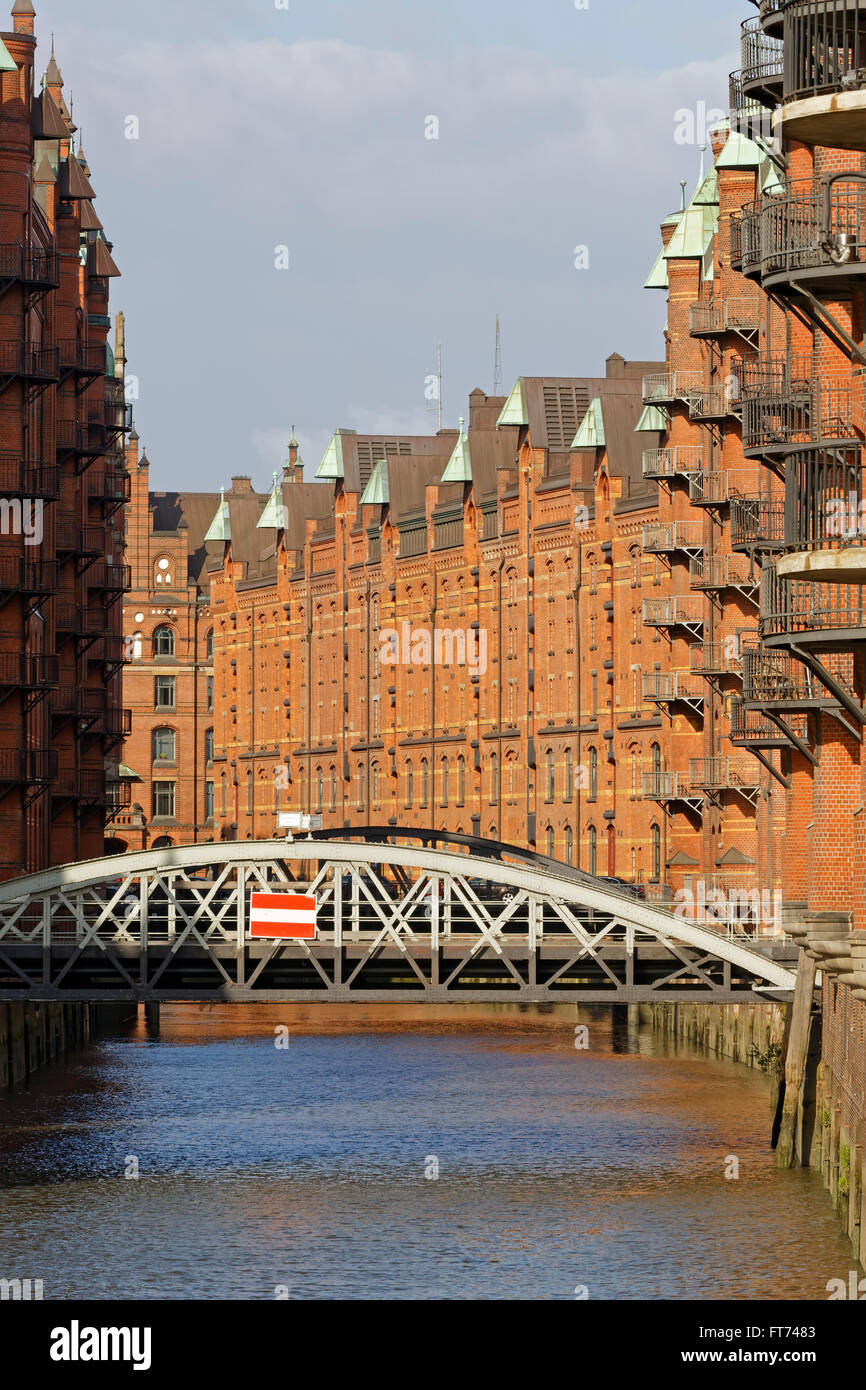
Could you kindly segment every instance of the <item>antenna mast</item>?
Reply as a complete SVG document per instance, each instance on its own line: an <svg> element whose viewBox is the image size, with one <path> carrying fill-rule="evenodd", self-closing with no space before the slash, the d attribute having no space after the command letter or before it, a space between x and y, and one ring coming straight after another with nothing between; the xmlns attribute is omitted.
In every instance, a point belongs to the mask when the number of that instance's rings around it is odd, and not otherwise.
<svg viewBox="0 0 866 1390"><path fill-rule="evenodd" d="M497 313L496 320L496 337L493 394L495 396L501 396L503 393L503 379L502 370L501 347L500 316Z"/></svg>

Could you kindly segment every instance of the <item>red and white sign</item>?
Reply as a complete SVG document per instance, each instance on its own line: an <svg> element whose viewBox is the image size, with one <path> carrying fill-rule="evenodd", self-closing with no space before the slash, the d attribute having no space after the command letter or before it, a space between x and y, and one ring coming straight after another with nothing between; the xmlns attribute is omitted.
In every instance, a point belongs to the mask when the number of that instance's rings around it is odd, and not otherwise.
<svg viewBox="0 0 866 1390"><path fill-rule="evenodd" d="M315 896L289 893L252 893L250 902L249 933L252 938L265 938L311 940L316 939L316 924L317 900Z"/></svg>

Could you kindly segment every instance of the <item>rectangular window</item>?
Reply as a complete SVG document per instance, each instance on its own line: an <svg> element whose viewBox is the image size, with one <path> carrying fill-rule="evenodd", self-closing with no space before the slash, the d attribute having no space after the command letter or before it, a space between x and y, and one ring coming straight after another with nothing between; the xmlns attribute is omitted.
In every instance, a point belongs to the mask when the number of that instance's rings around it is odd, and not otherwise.
<svg viewBox="0 0 866 1390"><path fill-rule="evenodd" d="M174 710L176 706L176 677L160 675L154 678L154 708L159 709L169 709Z"/></svg>
<svg viewBox="0 0 866 1390"><path fill-rule="evenodd" d="M213 781L207 781L205 784L205 803L204 807L205 815L205 820L213 819L215 811L215 785Z"/></svg>
<svg viewBox="0 0 866 1390"><path fill-rule="evenodd" d="M208 676L207 681L207 708L208 712L212 712L214 707L214 676Z"/></svg>
<svg viewBox="0 0 866 1390"><path fill-rule="evenodd" d="M158 781L153 783L153 818L174 818L176 801L176 784L172 781Z"/></svg>

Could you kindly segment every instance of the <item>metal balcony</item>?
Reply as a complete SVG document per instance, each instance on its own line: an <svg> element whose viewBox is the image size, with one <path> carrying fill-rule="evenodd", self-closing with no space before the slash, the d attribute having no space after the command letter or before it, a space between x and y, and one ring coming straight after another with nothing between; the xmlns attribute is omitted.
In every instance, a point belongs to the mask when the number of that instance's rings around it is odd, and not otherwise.
<svg viewBox="0 0 866 1390"><path fill-rule="evenodd" d="M657 801L664 804L678 801L687 803L697 811L701 808L705 800L705 796L692 788L687 774L678 772L653 772L642 774L642 799Z"/></svg>
<svg viewBox="0 0 866 1390"><path fill-rule="evenodd" d="M104 771L96 769L75 771L61 769L51 787L52 800L56 802L68 802L73 801L97 805L106 803L106 776Z"/></svg>
<svg viewBox="0 0 866 1390"><path fill-rule="evenodd" d="M784 11L790 0L752 0L758 5L760 21L765 32L772 35L781 33L783 28Z"/></svg>
<svg viewBox="0 0 866 1390"><path fill-rule="evenodd" d="M703 467L704 447L696 445L651 449L643 450L643 476L649 478L664 479L676 476L689 476L697 472Z"/></svg>
<svg viewBox="0 0 866 1390"><path fill-rule="evenodd" d="M784 194L766 196L743 211L750 245L749 274L759 273L767 289L786 283L796 288L800 284L822 293L835 291L844 297L846 286L866 276L866 183L855 178L847 179L843 173L831 183L816 179L788 181Z"/></svg>
<svg viewBox="0 0 866 1390"><path fill-rule="evenodd" d="M42 386L57 382L59 375L59 358L58 349L54 347L37 347L20 343L0 343L0 390L5 389L14 379L19 379L31 385Z"/></svg>
<svg viewBox="0 0 866 1390"><path fill-rule="evenodd" d="M124 592L130 588L131 582L131 567L123 564L112 564L105 561L91 567L86 576L88 587L110 593Z"/></svg>
<svg viewBox="0 0 866 1390"><path fill-rule="evenodd" d="M700 682L689 674L677 672L653 672L644 674L642 681L643 701L666 707L675 704L685 704L698 714L702 711L705 697Z"/></svg>
<svg viewBox="0 0 866 1390"><path fill-rule="evenodd" d="M123 468L104 467L87 476L87 493L89 498L119 505L130 500L131 494L131 481L129 473Z"/></svg>
<svg viewBox="0 0 866 1390"><path fill-rule="evenodd" d="M785 533L785 505L783 500L760 497L739 497L730 501L730 539L733 550L750 552L754 550L775 551L783 548Z"/></svg>
<svg viewBox="0 0 866 1390"><path fill-rule="evenodd" d="M741 79L743 94L770 106L776 105L782 92L783 82L784 49L781 40L768 36L759 19L750 19L741 24Z"/></svg>
<svg viewBox="0 0 866 1390"><path fill-rule="evenodd" d="M104 525L84 524L73 517L61 514L56 523L56 547L58 554L73 554L85 558L103 556L106 549L106 529Z"/></svg>
<svg viewBox="0 0 866 1390"><path fill-rule="evenodd" d="M11 556L0 556L0 601L4 601L13 595L18 594L40 597L46 597L57 590L57 565L53 562L27 560L21 557Z"/></svg>
<svg viewBox="0 0 866 1390"><path fill-rule="evenodd" d="M32 291L46 291L60 286L60 257L58 253L25 246L18 243L0 245L0 284L6 287L14 283L22 284Z"/></svg>
<svg viewBox="0 0 866 1390"><path fill-rule="evenodd" d="M74 375L82 379L84 384L106 374L106 349L104 344L84 344L74 340L63 340L58 343L59 369L61 379Z"/></svg>
<svg viewBox="0 0 866 1390"><path fill-rule="evenodd" d="M808 667L784 650L754 645L743 648L743 702L750 707L771 707L782 710L797 710L838 704L830 692ZM827 670L853 694L853 672L851 655L844 653L829 653L827 660Z"/></svg>
<svg viewBox="0 0 866 1390"><path fill-rule="evenodd" d="M643 376L643 400L645 404L672 404L679 400L688 401L691 394L703 388L703 373L698 371L674 371Z"/></svg>
<svg viewBox="0 0 866 1390"><path fill-rule="evenodd" d="M652 599L644 599L643 604L643 622L646 627L671 628L682 627L688 630L695 636L699 636L704 624L703 604L700 598L689 596Z"/></svg>
<svg viewBox="0 0 866 1390"><path fill-rule="evenodd" d="M738 381L742 407L742 439L744 452L767 455L787 452L794 446L857 438L854 421L863 419L863 383L848 376L816 377L810 355L792 354L786 357L763 356L747 360L737 358L732 364L732 373Z"/></svg>
<svg viewBox="0 0 866 1390"><path fill-rule="evenodd" d="M57 453L62 457L71 455L91 461L101 456L105 448L105 429L73 421L59 421L57 427Z"/></svg>
<svg viewBox="0 0 866 1390"><path fill-rule="evenodd" d="M755 98L746 96L743 87L742 74L738 71L729 75L729 110L731 130L736 132L762 146L768 145L773 139L772 110Z"/></svg>
<svg viewBox="0 0 866 1390"><path fill-rule="evenodd" d="M81 638L93 638L102 637L105 633L107 619L104 610L96 607L91 607L65 602L58 602L56 614L56 626L58 634L69 635Z"/></svg>
<svg viewBox="0 0 866 1390"><path fill-rule="evenodd" d="M706 677L714 677L729 676L742 679L742 659L740 655L734 655L732 650L723 643L700 643L693 644L689 650L691 674Z"/></svg>
<svg viewBox="0 0 866 1390"><path fill-rule="evenodd" d="M723 469L703 471L689 475L689 499L693 506L719 507L726 505L734 498L745 496L750 488L755 486L755 470L731 470Z"/></svg>
<svg viewBox="0 0 866 1390"><path fill-rule="evenodd" d="M785 578L777 574L775 562L765 564L763 569L759 629L761 640L770 645L786 645L794 641L798 646L837 647L866 641L866 586L850 584L831 584Z"/></svg>
<svg viewBox="0 0 866 1390"><path fill-rule="evenodd" d="M730 742L735 746L760 749L777 747L786 748L791 746L790 741L779 726L755 709L747 709L740 697L733 697L730 706Z"/></svg>
<svg viewBox="0 0 866 1390"><path fill-rule="evenodd" d="M106 814L109 819L132 805L132 784L129 778L123 779L110 779L106 782L105 795Z"/></svg>
<svg viewBox="0 0 866 1390"><path fill-rule="evenodd" d="M0 657L0 687L7 689L21 689L25 691L37 691L55 688L59 682L59 661L57 656L27 653L2 653Z"/></svg>
<svg viewBox="0 0 866 1390"><path fill-rule="evenodd" d="M817 0L813 3L790 4L784 12L785 61L781 118L785 137L811 145L863 150L866 146L864 119L866 112L866 3L862 0Z"/></svg>
<svg viewBox="0 0 866 1390"><path fill-rule="evenodd" d="M669 553L679 551L687 553L697 553L703 549L703 523L699 521L683 521L664 524L645 524L642 529L642 548L649 553Z"/></svg>
<svg viewBox="0 0 866 1390"><path fill-rule="evenodd" d="M760 328L761 314L761 303L757 296L730 296L722 299L693 304L690 309L689 333L695 337L720 337L729 332L737 334L752 342L756 339Z"/></svg>
<svg viewBox="0 0 866 1390"><path fill-rule="evenodd" d="M740 554L733 555L699 556L693 559L690 566L690 583L692 588L706 592L719 592L729 589L737 590L757 603L761 572L756 570L747 557Z"/></svg>
<svg viewBox="0 0 866 1390"><path fill-rule="evenodd" d="M754 769L754 765L748 761L723 757L713 758L690 759L689 782L693 790L716 794L729 791L738 793L753 804L760 786L760 780Z"/></svg>
<svg viewBox="0 0 866 1390"><path fill-rule="evenodd" d="M19 451L0 450L0 495L7 497L23 497L46 500L55 499L59 496L59 469L54 465L50 465L40 461L25 460Z"/></svg>
<svg viewBox="0 0 866 1390"><path fill-rule="evenodd" d="M739 403L736 393L731 391L729 386L719 384L703 387L691 394L688 401L689 415L690 419L701 421L721 421L737 412Z"/></svg>
<svg viewBox="0 0 866 1390"><path fill-rule="evenodd" d="M7 786L16 785L34 785L51 783L57 774L57 754L55 750L44 748L12 749L0 749L0 784Z"/></svg>
<svg viewBox="0 0 866 1390"><path fill-rule="evenodd" d="M123 665L126 659L126 650L125 639L122 634L104 632L105 621L103 617L103 630L99 640L88 648L87 656L90 661L112 667L118 667Z"/></svg>

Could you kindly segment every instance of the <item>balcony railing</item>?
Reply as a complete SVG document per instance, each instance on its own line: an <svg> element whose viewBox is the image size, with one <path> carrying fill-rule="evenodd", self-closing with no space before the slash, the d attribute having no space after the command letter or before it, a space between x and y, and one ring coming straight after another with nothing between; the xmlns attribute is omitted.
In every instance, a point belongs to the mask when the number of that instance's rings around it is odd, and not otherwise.
<svg viewBox="0 0 866 1390"><path fill-rule="evenodd" d="M784 98L786 102L861 89L864 85L864 71L866 67L866 5L860 0L816 0L816 3L789 5L784 16L785 63L784 68Z"/></svg>
<svg viewBox="0 0 866 1390"><path fill-rule="evenodd" d="M40 461L26 461L18 451L4 451L0 452L0 495L7 497L13 496L46 499L56 498L59 494L59 469L54 465L50 465Z"/></svg>
<svg viewBox="0 0 866 1390"><path fill-rule="evenodd" d="M704 799L691 788L689 776L682 772L671 772L663 771L642 774L642 798L665 802L677 800L700 801Z"/></svg>
<svg viewBox="0 0 866 1390"><path fill-rule="evenodd" d="M89 607L67 602L62 602L57 605L56 622L57 632L83 637L98 637L105 633L106 615L102 609L95 607Z"/></svg>
<svg viewBox="0 0 866 1390"><path fill-rule="evenodd" d="M755 569L746 556L738 554L711 556L703 555L692 559L690 567L690 583L692 588L704 591L721 591L727 588L748 589L756 589L760 582L760 571Z"/></svg>
<svg viewBox="0 0 866 1390"><path fill-rule="evenodd" d="M131 481L129 473L123 468L107 468L100 469L87 477L87 491L90 498L119 503L129 501L131 496Z"/></svg>
<svg viewBox="0 0 866 1390"><path fill-rule="evenodd" d="M0 245L0 280L5 282L16 281L27 285L32 289L37 290L55 288L60 285L60 255L52 251L46 251L14 243Z"/></svg>
<svg viewBox="0 0 866 1390"><path fill-rule="evenodd" d="M700 682L688 674L677 672L651 672L643 675L642 680L643 701L660 704L685 703L703 702L704 694Z"/></svg>
<svg viewBox="0 0 866 1390"><path fill-rule="evenodd" d="M693 304L690 309L690 335L695 336L720 336L727 332L733 332L752 335L760 329L761 305L757 296L730 296L718 301L712 300L706 303Z"/></svg>
<svg viewBox="0 0 866 1390"><path fill-rule="evenodd" d="M25 380L45 383L56 382L59 376L59 358L58 349L54 347L43 348L19 343L1 343L0 348L0 377L19 377Z"/></svg>
<svg viewBox="0 0 866 1390"><path fill-rule="evenodd" d="M109 817L113 816L132 805L132 782L128 779L113 779L106 782L105 792L106 812Z"/></svg>
<svg viewBox="0 0 866 1390"><path fill-rule="evenodd" d="M57 656L26 653L2 653L0 657L0 686L8 688L20 687L25 690L35 690L51 688L59 684L59 661Z"/></svg>
<svg viewBox="0 0 866 1390"><path fill-rule="evenodd" d="M763 356L750 359L734 359L731 372L737 381L742 402L742 437L744 450L763 452L784 451L788 446L857 437L855 424L863 422L863 382L849 377L816 377L810 355L793 354L786 357Z"/></svg>
<svg viewBox="0 0 866 1390"><path fill-rule="evenodd" d="M84 556L95 556L104 555L106 548L106 529L104 525L84 524L73 517L62 515L58 519L56 527L56 545L58 553L72 553Z"/></svg>
<svg viewBox="0 0 866 1390"><path fill-rule="evenodd" d="M761 638L770 641L795 637L799 642L829 640L830 634L837 641L862 641L866 627L866 585L839 585L790 579L778 575L774 563L765 565L763 570L759 630Z"/></svg>
<svg viewBox="0 0 866 1390"><path fill-rule="evenodd" d="M825 183L821 180L790 180L783 193L765 196L743 208L743 224L749 248L748 261L749 271L766 278L777 277L796 272L798 280L839 277L839 267L845 267L845 276L866 274L866 183L843 176L829 185L828 216L825 207ZM811 271L815 276L803 275Z"/></svg>
<svg viewBox="0 0 866 1390"><path fill-rule="evenodd" d="M717 676L728 675L738 677L742 675L742 658L722 643L694 643L689 650L691 674L703 676Z"/></svg>
<svg viewBox="0 0 866 1390"><path fill-rule="evenodd" d="M643 621L645 625L655 627L702 626L704 621L702 599L695 597L686 596L652 599L644 599L643 604Z"/></svg>
<svg viewBox="0 0 866 1390"><path fill-rule="evenodd" d="M777 550L783 548L785 533L785 503L780 499L770 499L758 497L732 498L730 514L731 530L731 543L734 548Z"/></svg>
<svg viewBox="0 0 866 1390"><path fill-rule="evenodd" d="M643 376L643 399L646 404L659 403L672 403L678 400L688 400L691 394L703 387L703 373L694 371L674 371Z"/></svg>
<svg viewBox="0 0 866 1390"><path fill-rule="evenodd" d="M57 427L57 444L59 452L74 454L96 459L103 451L105 446L105 429L73 421L59 421Z"/></svg>
<svg viewBox="0 0 866 1390"><path fill-rule="evenodd" d="M105 592L122 592L128 590L131 584L131 567L123 564L111 564L103 562L91 567L87 574L87 583L90 588L101 590Z"/></svg>
<svg viewBox="0 0 866 1390"><path fill-rule="evenodd" d="M750 488L755 486L755 470L731 470L724 469L703 471L689 476L689 499L694 506L722 506L735 497L745 496Z"/></svg>
<svg viewBox="0 0 866 1390"><path fill-rule="evenodd" d="M106 368L106 352L105 345L96 345L84 344L74 340L63 340L58 343L59 363L61 373L74 373L90 377L104 375Z"/></svg>
<svg viewBox="0 0 866 1390"><path fill-rule="evenodd" d="M0 783L7 785L17 784L28 785L47 784L57 776L57 754L54 750L43 748L15 749L0 749Z"/></svg>
<svg viewBox="0 0 866 1390"><path fill-rule="evenodd" d="M751 760L737 760L723 757L714 758L690 759L689 783L694 790L717 791L730 790L745 791L754 790L761 784Z"/></svg>
<svg viewBox="0 0 866 1390"><path fill-rule="evenodd" d="M744 21L741 27L741 45L742 61L741 80L744 93L758 96L774 102L781 93L783 80L784 49L781 41L766 34L759 19Z"/></svg>
<svg viewBox="0 0 866 1390"><path fill-rule="evenodd" d="M735 697L731 699L730 712L730 742L736 746L765 748L790 746L789 741L779 727L757 710L746 708L742 699Z"/></svg>
<svg viewBox="0 0 866 1390"><path fill-rule="evenodd" d="M643 475L649 478L662 478L693 475L703 467L704 447L696 445L651 449L643 450Z"/></svg>
<svg viewBox="0 0 866 1390"><path fill-rule="evenodd" d="M663 553L681 550L686 552L700 550L703 546L703 522L682 522L662 524L647 524L642 527L642 541L643 549L650 553Z"/></svg>
<svg viewBox="0 0 866 1390"><path fill-rule="evenodd" d="M692 420L721 420L734 413L738 405L737 395L726 385L718 384L703 387L691 393L688 401L689 415Z"/></svg>
<svg viewBox="0 0 866 1390"><path fill-rule="evenodd" d="M766 648L760 645L743 648L743 700L748 704L786 706L798 706L832 700L830 693L804 664L782 649ZM853 692L852 655L844 653L828 653L825 658L828 670L847 688Z"/></svg>
<svg viewBox="0 0 866 1390"><path fill-rule="evenodd" d="M36 596L46 596L57 590L57 564L52 561L30 561L14 556L1 556L0 561L0 591L7 594L18 593Z"/></svg>
<svg viewBox="0 0 866 1390"><path fill-rule="evenodd" d="M73 771L62 769L51 787L52 796L58 799L84 801L96 803L104 803L106 799L106 776L104 771L98 769Z"/></svg>

